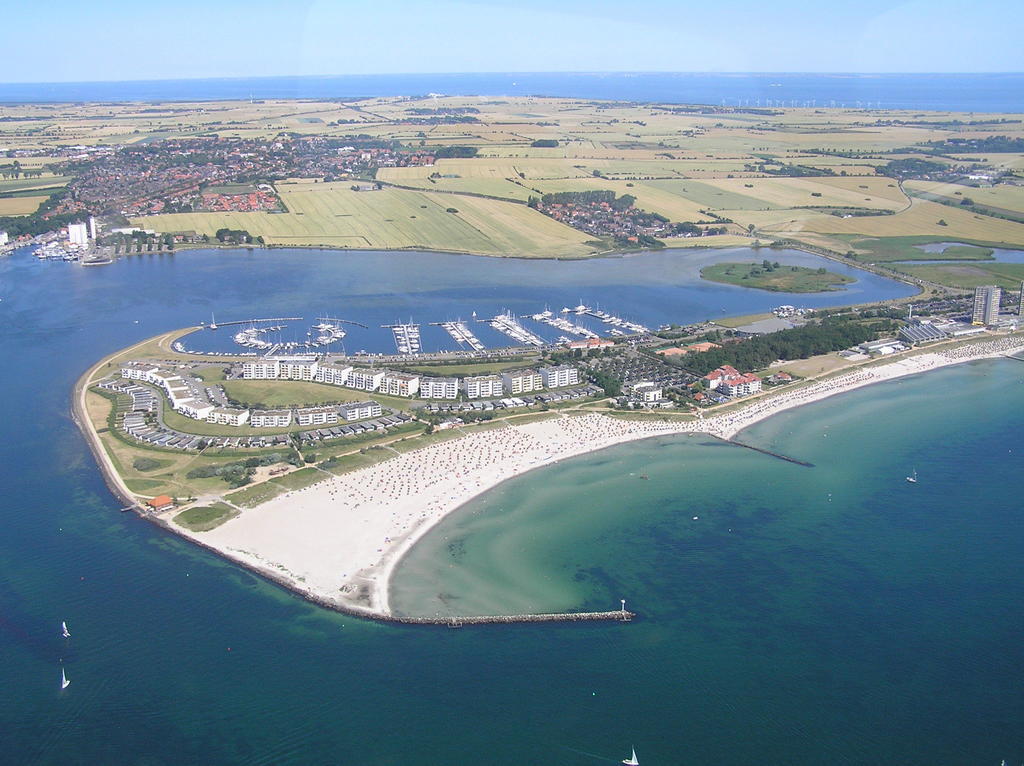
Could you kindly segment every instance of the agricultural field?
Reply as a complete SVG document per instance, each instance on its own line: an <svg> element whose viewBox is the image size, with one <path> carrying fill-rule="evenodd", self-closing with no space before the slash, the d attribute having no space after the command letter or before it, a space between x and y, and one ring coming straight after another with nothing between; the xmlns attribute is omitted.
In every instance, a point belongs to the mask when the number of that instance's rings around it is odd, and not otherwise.
<svg viewBox="0 0 1024 766"><path fill-rule="evenodd" d="M16 216L27 215L35 211L41 203L47 200L48 196L11 196L9 197L0 197L0 216Z"/></svg>
<svg viewBox="0 0 1024 766"><path fill-rule="evenodd" d="M541 256L582 257L594 252L587 235L557 222L523 205L484 198L386 188L373 191L353 191L348 183L305 183L278 184L278 189L289 213L196 213L153 216L134 219L134 224L159 231L194 231L211 235L221 228L247 229L253 236L262 236L267 244L281 246L325 246L360 249L422 249L477 253L496 256L533 257Z"/></svg>

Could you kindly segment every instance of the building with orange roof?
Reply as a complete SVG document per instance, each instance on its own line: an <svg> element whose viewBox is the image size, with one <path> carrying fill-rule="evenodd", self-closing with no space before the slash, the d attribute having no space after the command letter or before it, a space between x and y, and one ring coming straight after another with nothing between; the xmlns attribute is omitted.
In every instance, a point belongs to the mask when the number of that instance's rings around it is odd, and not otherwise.
<svg viewBox="0 0 1024 766"><path fill-rule="evenodd" d="M153 498L145 503L153 512L159 512L167 510L174 507L174 500L169 496L165 495L161 495Z"/></svg>

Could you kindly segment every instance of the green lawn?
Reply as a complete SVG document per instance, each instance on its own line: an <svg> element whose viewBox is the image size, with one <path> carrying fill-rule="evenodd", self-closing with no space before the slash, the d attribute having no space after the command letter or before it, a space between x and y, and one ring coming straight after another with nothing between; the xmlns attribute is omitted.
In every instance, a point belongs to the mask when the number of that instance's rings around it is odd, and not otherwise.
<svg viewBox="0 0 1024 766"><path fill-rule="evenodd" d="M837 235L838 238L849 243L851 248L859 251L866 250L868 253L858 253L856 257L859 261L881 263L897 261L928 260L987 260L992 258L992 251L985 242L968 242L960 238L928 236L909 236L873 238L854 235ZM948 246L942 253L929 253L917 246L947 241L953 239L964 244Z"/></svg>
<svg viewBox="0 0 1024 766"><path fill-rule="evenodd" d="M768 270L760 263L744 263L724 262L704 267L701 271L701 277L710 281L777 292L804 293L831 291L841 289L837 286L855 281L854 278L828 271L824 268L816 269L798 266L782 265Z"/></svg>
<svg viewBox="0 0 1024 766"><path fill-rule="evenodd" d="M267 482L252 485L226 495L225 500L242 507L254 507L275 497L287 491L285 487Z"/></svg>
<svg viewBox="0 0 1024 766"><path fill-rule="evenodd" d="M172 521L194 532L203 532L211 530L237 515L238 511L227 504L221 503L214 503L209 506L201 506L190 508L176 515Z"/></svg>
<svg viewBox="0 0 1024 766"><path fill-rule="evenodd" d="M288 490L295 490L304 488L328 479L330 477L322 471L314 467L307 467L296 471L273 478L270 481Z"/></svg>

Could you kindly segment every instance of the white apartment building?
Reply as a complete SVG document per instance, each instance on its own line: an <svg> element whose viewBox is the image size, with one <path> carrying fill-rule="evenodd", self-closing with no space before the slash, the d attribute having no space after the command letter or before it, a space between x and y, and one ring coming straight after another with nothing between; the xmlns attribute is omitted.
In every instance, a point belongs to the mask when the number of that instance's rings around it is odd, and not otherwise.
<svg viewBox="0 0 1024 766"><path fill-rule="evenodd" d="M634 398L645 403L650 403L658 401L663 398L663 391L662 387L652 382L641 382L633 385L631 390Z"/></svg>
<svg viewBox="0 0 1024 766"><path fill-rule="evenodd" d="M457 399L459 388L459 382L457 378L439 378L421 377L419 387L419 392L420 398L429 399Z"/></svg>
<svg viewBox="0 0 1024 766"><path fill-rule="evenodd" d="M541 368L540 373L545 388L556 388L579 385L580 381L579 372L578 368L571 365L561 365Z"/></svg>
<svg viewBox="0 0 1024 766"><path fill-rule="evenodd" d="M503 381L501 377L497 375L490 375L486 376L467 377L463 381L464 388L467 398L500 398L503 394Z"/></svg>
<svg viewBox="0 0 1024 766"><path fill-rule="evenodd" d="M264 359L243 362L242 368L242 377L245 379L257 379L261 380L270 379L277 379L279 376L279 364L278 360Z"/></svg>
<svg viewBox="0 0 1024 766"><path fill-rule="evenodd" d="M295 413L295 420L298 426L315 426L329 424L337 424L339 420L339 412L337 407L320 407L297 409Z"/></svg>
<svg viewBox="0 0 1024 766"><path fill-rule="evenodd" d="M314 380L324 383L339 386L344 386L348 385L349 375L354 370L352 366L323 365L318 367Z"/></svg>
<svg viewBox="0 0 1024 766"><path fill-rule="evenodd" d="M383 371L360 369L354 369L350 373L348 377L348 387L365 391L373 391L378 390L385 375Z"/></svg>
<svg viewBox="0 0 1024 766"><path fill-rule="evenodd" d="M264 427L268 428L273 427L287 427L291 425L292 421L292 410L253 410L250 416L250 422L252 426L257 428Z"/></svg>
<svg viewBox="0 0 1024 766"><path fill-rule="evenodd" d="M222 408L215 408L206 418L207 422L220 425L239 426L243 425L248 422L250 413L248 409Z"/></svg>
<svg viewBox="0 0 1024 766"><path fill-rule="evenodd" d="M527 369L523 370L516 370L503 373L502 378L509 393L513 395L535 391L542 389L544 385L543 379L540 373L532 369Z"/></svg>
<svg viewBox="0 0 1024 766"><path fill-rule="evenodd" d="M187 417L198 420L207 420L209 416L216 408L210 403L204 400L192 398L181 399L174 403L174 409Z"/></svg>
<svg viewBox="0 0 1024 766"><path fill-rule="evenodd" d="M394 372L387 372L382 379L380 386L381 392L393 396L412 397L419 391L420 377L416 375Z"/></svg>
<svg viewBox="0 0 1024 766"><path fill-rule="evenodd" d="M68 238L71 244L84 246L88 245L89 239L88 227L86 223L71 223L67 228Z"/></svg>
<svg viewBox="0 0 1024 766"><path fill-rule="evenodd" d="M279 369L278 378L289 380L312 381L315 379L319 366L316 358L300 357L283 357L278 359L279 365Z"/></svg>
<svg viewBox="0 0 1024 766"><path fill-rule="evenodd" d="M380 404L374 401L364 401L362 402L347 403L338 408L339 414L347 421L352 421L381 416L382 412L382 408Z"/></svg>

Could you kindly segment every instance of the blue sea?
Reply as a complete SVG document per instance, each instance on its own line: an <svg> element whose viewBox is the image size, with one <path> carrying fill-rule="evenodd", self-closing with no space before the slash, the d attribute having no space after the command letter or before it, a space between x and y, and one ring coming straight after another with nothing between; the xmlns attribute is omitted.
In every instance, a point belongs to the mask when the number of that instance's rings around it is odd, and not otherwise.
<svg viewBox="0 0 1024 766"><path fill-rule="evenodd" d="M599 452L524 475L467 505L426 537L398 571L393 594L403 611L433 610L440 596L454 612L516 608L616 608L620 597L641 616L634 624L492 626L457 630L375 624L322 610L118 508L69 414L70 388L90 363L114 350L211 315L247 317L269 311L301 316L313 304L357 313L378 279L377 299L393 314L426 297L504 301L494 283L507 262L476 258L448 293L449 263L421 253L421 268L390 268L387 253L349 262L349 252L207 251L132 258L99 268L40 262L23 251L0 261L0 323L3 495L0 511L0 764L297 764L401 765L618 763L635 746L642 764L893 764L947 766L1024 762L1024 596L1020 434L1024 428L1024 363L1008 360L967 364L867 388L772 417L742 434L744 440L814 463L811 469L701 438L656 439ZM620 305L637 296L664 311L704 301L700 286L676 277L667 291L639 268ZM568 296L613 287L619 274L559 273ZM521 266L524 289L561 264L539 261ZM61 662L72 685L59 690ZM73 638L60 638L60 621L67 620ZM919 484L903 480L916 467Z"/></svg>
<svg viewBox="0 0 1024 766"><path fill-rule="evenodd" d="M640 73L506 73L373 75L195 79L185 80L0 84L0 103L91 101L103 102L297 98L352 98L382 96L421 96L430 93L491 96L543 96L737 107L796 106L974 112L1024 112L1024 74L900 74Z"/></svg>

